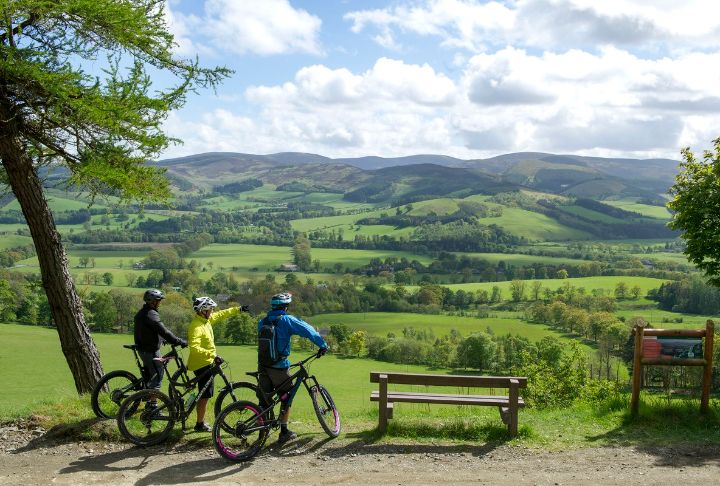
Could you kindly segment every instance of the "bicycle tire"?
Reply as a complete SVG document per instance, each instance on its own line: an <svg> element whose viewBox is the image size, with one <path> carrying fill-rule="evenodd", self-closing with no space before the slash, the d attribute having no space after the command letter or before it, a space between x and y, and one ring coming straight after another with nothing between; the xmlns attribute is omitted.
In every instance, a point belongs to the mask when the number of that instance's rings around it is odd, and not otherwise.
<svg viewBox="0 0 720 486"><path fill-rule="evenodd" d="M254 403L246 401L239 401L231 404L222 410L216 418L213 428L213 443L217 452L226 459L233 462L242 462L250 460L258 454L265 442L269 434L269 424L261 414L259 406ZM229 431L220 425L224 423L232 423L233 427Z"/></svg>
<svg viewBox="0 0 720 486"><path fill-rule="evenodd" d="M340 414L331 396L327 390L323 385L319 385L310 387L310 395L317 418L325 432L332 438L336 437L340 434L341 426Z"/></svg>
<svg viewBox="0 0 720 486"><path fill-rule="evenodd" d="M165 394L155 389L144 389L130 396L121 404L117 417L118 427L122 435L131 442L140 446L149 446L158 444L166 440L173 428L176 416L172 400ZM157 408L152 409L147 407L146 403L155 401Z"/></svg>
<svg viewBox="0 0 720 486"><path fill-rule="evenodd" d="M248 382L231 382L230 384L238 402L241 401L245 401L255 403L258 399L257 393L258 389L258 385ZM232 397L228 388L224 387L217 396L214 406L214 414L217 422L217 417L221 414L222 410L226 408L233 402ZM231 427L229 424L221 423L221 426L224 427L226 432L229 432Z"/></svg>
<svg viewBox="0 0 720 486"><path fill-rule="evenodd" d="M91 397L91 402L92 410L98 418L112 419L116 418L120 406L125 399L136 392L143 389L144 385L142 378L138 378L131 372L124 370L117 370L106 374L98 381L93 390Z"/></svg>

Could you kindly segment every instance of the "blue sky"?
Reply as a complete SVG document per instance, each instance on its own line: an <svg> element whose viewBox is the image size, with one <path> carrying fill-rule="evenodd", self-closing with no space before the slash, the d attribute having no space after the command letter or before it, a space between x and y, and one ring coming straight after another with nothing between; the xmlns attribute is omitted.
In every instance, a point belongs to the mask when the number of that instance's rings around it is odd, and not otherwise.
<svg viewBox="0 0 720 486"><path fill-rule="evenodd" d="M204 65L226 65L236 71L215 93L205 92L190 97L186 107L168 117L166 131L186 142L165 152L165 158L211 151L228 151L264 154L287 151L311 152L331 157L388 156L434 153L466 158L482 158L510 152L537 151L603 156L678 158L681 147L707 148L720 131L720 2L661 0L526 0L504 1L461 0L169 0L166 19L177 40L176 54L181 57L198 57Z"/></svg>

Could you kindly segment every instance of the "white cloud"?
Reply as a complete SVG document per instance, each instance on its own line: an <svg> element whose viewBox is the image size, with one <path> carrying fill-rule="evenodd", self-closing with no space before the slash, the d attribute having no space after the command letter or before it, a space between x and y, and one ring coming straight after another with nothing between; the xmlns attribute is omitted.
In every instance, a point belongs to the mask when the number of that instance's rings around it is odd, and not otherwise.
<svg viewBox="0 0 720 486"><path fill-rule="evenodd" d="M601 156L662 157L678 158L682 146L704 144L716 136L720 120L720 98L715 90L720 77L720 53L695 53L647 60L621 49L606 47L593 54L574 49L563 53L538 53L512 48L472 56L461 65L462 72L456 82L428 65L411 64L395 59L381 58L365 72L354 72L345 68L334 69L321 64L301 68L292 79L280 84L250 87L245 93L246 100L258 107L258 115L252 119L216 111L197 121L185 122L177 115L169 126L171 134L188 140L185 153L214 150L265 153L284 151L313 152L329 156L396 155L439 153L461 157L486 157L505 152L524 151L568 152Z"/></svg>
<svg viewBox="0 0 720 486"><path fill-rule="evenodd" d="M467 49L474 52L485 52L491 47L500 48L509 45L540 49L595 48L602 45L613 45L628 49L634 48L661 51L682 49L690 46L713 47L720 46L720 29L716 20L720 12L720 4L714 0L662 0L650 2L643 0L520 0L504 4L494 1L466 0L425 0L401 2L383 9L353 11L346 14L345 19L352 22L351 31L358 33L378 29L380 39L390 38L401 44L400 36L409 34L438 37L442 45Z"/></svg>
<svg viewBox="0 0 720 486"><path fill-rule="evenodd" d="M167 8L166 17L171 31L175 36L179 54L184 55L206 54L210 52L227 52L237 54L273 55L291 53L299 53L322 54L322 49L318 38L322 22L320 18L301 9L296 9L286 0L205 0L203 16L191 15L183 15Z"/></svg>

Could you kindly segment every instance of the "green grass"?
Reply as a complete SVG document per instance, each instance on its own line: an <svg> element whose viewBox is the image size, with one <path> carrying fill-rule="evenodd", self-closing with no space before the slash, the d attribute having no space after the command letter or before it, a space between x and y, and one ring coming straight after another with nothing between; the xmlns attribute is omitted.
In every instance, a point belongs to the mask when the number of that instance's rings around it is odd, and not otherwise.
<svg viewBox="0 0 720 486"><path fill-rule="evenodd" d="M256 267L259 271L274 271L281 263L292 263L291 249L287 247L260 245L238 244L211 244L192 254L187 258L196 260L204 266L211 262L216 270L236 267L241 270L249 270ZM431 262L431 257L421 256L406 252L383 250L358 250L314 248L311 251L312 259L321 261L321 267L331 266L339 262L345 267L355 268L366 264L373 258L404 257L410 260L416 259L425 265Z"/></svg>
<svg viewBox="0 0 720 486"><path fill-rule="evenodd" d="M465 337L475 332L486 331L489 327L497 336L509 333L521 335L528 338L532 341L537 341L547 336L551 336L567 342L571 341L553 330L548 326L524 322L517 318L481 318L441 315L371 312L369 313L345 313L317 315L307 319L315 326L328 328L333 324L344 324L351 328L364 330L372 335L385 336L391 332L398 336L402 336L403 329L407 327L413 327L417 329L430 329L437 338L449 334L452 329L458 330Z"/></svg>
<svg viewBox="0 0 720 486"><path fill-rule="evenodd" d="M503 214L499 217L480 218L479 222L486 225L495 224L512 234L525 237L531 240L547 241L580 240L590 239L591 235L586 232L568 227L545 215L519 208L503 206Z"/></svg>
<svg viewBox="0 0 720 486"><path fill-rule="evenodd" d="M24 246L32 245L33 243L32 238L26 236L22 236L14 234L3 234L0 238L0 250L5 249Z"/></svg>
<svg viewBox="0 0 720 486"><path fill-rule="evenodd" d="M0 359L4 367L0 377L0 386L5 392L0 403L0 421L27 415L44 407L50 407L58 401L74 400L76 396L72 378L60 348L57 332L51 329L0 323L0 339L3 343ZM429 372L427 367L381 363L364 359L345 359L329 355L311 365L311 369L321 383L327 386L345 418L359 417L361 421L373 415L376 405L370 403L368 398L373 387L369 382L369 372L379 370L416 372ZM99 349L105 372L118 369L136 370L132 353L121 346L132 342L132 335L93 334L93 337ZM218 353L228 361L231 379L246 382L249 378L244 373L255 369L257 356L255 346L218 346ZM296 398L293 417L302 429L321 431L317 423L307 394L301 390ZM84 419L92 416L87 396L82 403ZM292 358L301 359L309 353L297 349Z"/></svg>
<svg viewBox="0 0 720 486"><path fill-rule="evenodd" d="M459 210L459 206L456 199L442 198L418 202L413 204L413 209L408 214L411 216L426 216L432 213L440 216L453 214Z"/></svg>
<svg viewBox="0 0 720 486"><path fill-rule="evenodd" d="M654 302L649 306L636 306L628 305L626 301L621 301L618 309L614 314L629 319L633 317L640 317L647 321L655 328L674 328L697 329L704 329L708 319L717 319L717 316L707 316L674 312L667 311L655 308ZM682 319L682 322L674 322L678 319Z"/></svg>
<svg viewBox="0 0 720 486"><path fill-rule="evenodd" d="M591 446L653 446L675 444L716 444L720 439L720 425L716 413L718 401L711 399L711 414L704 416L698 413L698 400L674 399L670 402L662 397L643 390L639 417L633 419L628 414L629 397L610 403L590 404L576 403L560 409L523 409L520 413L520 435L513 442L549 450ZM456 443L505 442L509 439L496 409L491 407L432 406L424 404L397 404L386 436L382 439L375 431L377 424L377 404L369 401L369 393L377 387L369 382L370 371L438 372L421 367L376 362L364 359L347 359L329 355L311 365L311 371L330 391L341 413L344 435L355 440L360 436L370 441L395 442L399 440L424 443L438 440ZM78 440L121 440L114 421L95 421L87 396L77 398L71 375L60 349L56 330L0 323L0 338L3 344L0 354L3 370L0 374L0 385L4 391L0 407L0 422L33 415L32 422ZM135 368L131 353L121 346L132 341L130 335L99 335L94 336L106 371ZM254 346L218 346L218 352L231 364L227 370L235 381L247 379L243 372L255 369L256 352ZM301 390L296 399L291 420L293 430L323 439L324 435L315 417L307 394ZM205 444L211 449L209 437L190 434L185 439L177 426L170 441L191 440ZM297 349L292 357L300 359L308 353ZM208 419L213 420L212 401L208 410ZM479 393L475 390L462 389L456 393ZM453 392L446 388L437 391ZM419 392L426 387L416 387Z"/></svg>
<svg viewBox="0 0 720 486"><path fill-rule="evenodd" d="M679 264L693 266L688 260L686 255L682 253L670 252L655 252L653 253L631 253L630 255L639 259L643 260L658 261L671 262Z"/></svg>
<svg viewBox="0 0 720 486"><path fill-rule="evenodd" d="M588 260L563 257L553 257L534 255L507 253L483 253L461 252L455 252L458 256L465 255L472 258L476 258L488 261L495 264L501 261L513 265L529 265L536 263L559 265L565 264L574 265L578 265L591 262Z"/></svg>
<svg viewBox="0 0 720 486"><path fill-rule="evenodd" d="M667 280L646 277L624 276L597 276L591 277L560 279L550 279L536 280L542 284L543 289L548 288L552 290L556 290L567 283L577 288L584 287L588 292L594 289L602 289L612 295L618 282L625 282L630 289L637 284L641 289L641 295L645 295L649 289L653 289L658 287ZM459 290L472 291L485 290L491 293L494 286L498 286L503 293L503 297L506 301L510 296L509 294L511 282L507 281L501 282L486 282L443 285L455 291ZM531 289L531 283L535 280L526 280L526 294L529 298L529 293ZM408 290L414 290L419 287L414 286L408 286Z"/></svg>
<svg viewBox="0 0 720 486"><path fill-rule="evenodd" d="M670 212L665 207L642 204L629 200L604 200L603 203L617 207L625 210L639 213L645 216L658 219L669 220L671 216Z"/></svg>
<svg viewBox="0 0 720 486"><path fill-rule="evenodd" d="M574 205L569 205L567 206L559 206L559 209L567 213L603 223L618 224L628 223L630 221L617 218L580 206Z"/></svg>

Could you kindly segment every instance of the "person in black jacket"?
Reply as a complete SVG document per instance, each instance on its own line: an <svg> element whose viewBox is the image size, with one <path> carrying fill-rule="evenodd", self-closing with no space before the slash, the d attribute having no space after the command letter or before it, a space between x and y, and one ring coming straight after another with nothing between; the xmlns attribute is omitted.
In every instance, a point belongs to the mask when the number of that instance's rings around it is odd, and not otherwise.
<svg viewBox="0 0 720 486"><path fill-rule="evenodd" d="M145 304L135 316L134 337L135 343L144 366L143 373L147 389L160 389L164 371L164 365L153 358L160 358L160 346L166 342L175 345L187 346L187 342L176 336L162 323L158 310L161 300L165 298L164 293L156 289L150 289L145 292L143 297Z"/></svg>

